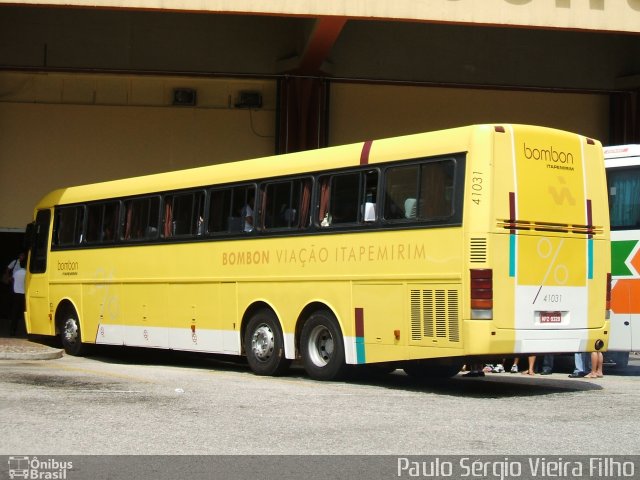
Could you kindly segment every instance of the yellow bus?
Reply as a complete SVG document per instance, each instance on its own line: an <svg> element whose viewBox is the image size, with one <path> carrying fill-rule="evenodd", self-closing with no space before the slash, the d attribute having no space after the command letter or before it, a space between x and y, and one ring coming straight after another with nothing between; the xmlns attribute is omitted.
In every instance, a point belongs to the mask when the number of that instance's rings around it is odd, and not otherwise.
<svg viewBox="0 0 640 480"><path fill-rule="evenodd" d="M465 362L507 355L605 350L608 342L608 296L610 289L609 221L602 149L598 142L576 134L542 127L504 124L472 126L61 189L46 195L36 206L28 271L26 324L30 334L59 335L67 354L80 355L92 343L244 355L255 374L282 375L293 360L300 360L310 378L339 379L351 365L370 364L401 369L414 376L453 376Z"/></svg>

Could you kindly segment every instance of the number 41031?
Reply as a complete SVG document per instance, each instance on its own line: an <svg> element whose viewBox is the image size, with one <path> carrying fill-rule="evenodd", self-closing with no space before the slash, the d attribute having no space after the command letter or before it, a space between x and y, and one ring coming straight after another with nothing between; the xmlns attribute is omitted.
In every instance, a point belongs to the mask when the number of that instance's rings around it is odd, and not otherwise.
<svg viewBox="0 0 640 480"><path fill-rule="evenodd" d="M479 205L482 199L483 187L483 176L482 172L476 172L474 171L471 178L471 187L472 193L471 191L472 201L477 205Z"/></svg>

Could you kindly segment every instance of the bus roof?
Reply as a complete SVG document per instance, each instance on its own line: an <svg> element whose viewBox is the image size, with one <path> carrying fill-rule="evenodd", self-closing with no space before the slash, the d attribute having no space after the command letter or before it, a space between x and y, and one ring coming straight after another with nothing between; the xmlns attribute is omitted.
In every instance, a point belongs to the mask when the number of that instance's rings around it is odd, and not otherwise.
<svg viewBox="0 0 640 480"><path fill-rule="evenodd" d="M620 145L604 147L603 150L605 159L622 158L629 157L640 157L640 144L631 144L629 145Z"/></svg>
<svg viewBox="0 0 640 480"><path fill-rule="evenodd" d="M360 164L364 147L368 144L371 148L369 160L371 164L388 161L416 158L427 155L441 155L467 151L472 133L481 130L493 131L494 125L475 125L432 132L420 133L397 137L298 152L230 162L108 181L98 183L62 188L48 193L38 203L37 208L47 208L55 205L147 194L170 190L186 189L258 180L264 178L304 174L330 169L344 168Z"/></svg>
<svg viewBox="0 0 640 480"><path fill-rule="evenodd" d="M266 178L317 172L327 169L336 169L362 165L362 155L367 152L366 164L371 164L430 156L467 152L478 135L492 135L497 127L505 127L509 125L497 123L474 125L357 143L253 159L216 164L167 172L58 189L47 194L38 202L36 208L47 208L56 205L148 194L164 191L187 189L257 180ZM512 125L514 131L524 126ZM543 130L547 127L533 127Z"/></svg>

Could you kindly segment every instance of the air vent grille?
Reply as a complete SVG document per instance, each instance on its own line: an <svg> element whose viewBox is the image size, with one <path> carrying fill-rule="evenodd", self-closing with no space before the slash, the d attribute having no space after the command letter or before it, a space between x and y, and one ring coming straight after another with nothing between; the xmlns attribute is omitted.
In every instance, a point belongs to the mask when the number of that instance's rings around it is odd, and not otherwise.
<svg viewBox="0 0 640 480"><path fill-rule="evenodd" d="M456 344L460 342L459 289L448 287L438 288L412 288L410 292L411 312L411 337L412 343L422 343L430 345L446 346L451 343Z"/></svg>
<svg viewBox="0 0 640 480"><path fill-rule="evenodd" d="M487 263L487 238L470 238L470 262L475 264L480 263Z"/></svg>

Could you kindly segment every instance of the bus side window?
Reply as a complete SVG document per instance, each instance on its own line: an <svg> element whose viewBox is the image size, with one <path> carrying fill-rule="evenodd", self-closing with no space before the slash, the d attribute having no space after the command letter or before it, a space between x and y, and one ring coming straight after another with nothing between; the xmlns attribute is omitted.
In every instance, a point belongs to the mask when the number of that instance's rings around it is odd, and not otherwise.
<svg viewBox="0 0 640 480"><path fill-rule="evenodd" d="M39 210L36 215L36 220L33 229L33 238L31 244L31 253L29 259L29 269L30 273L42 273L46 272L47 266L48 240L49 229L51 217L51 212L48 210Z"/></svg>
<svg viewBox="0 0 640 480"><path fill-rule="evenodd" d="M82 235L84 215L84 206L74 206L72 207L60 207L56 209L55 214L54 230L53 243L57 246L68 246L79 245L82 241Z"/></svg>
<svg viewBox="0 0 640 480"><path fill-rule="evenodd" d="M608 169L607 174L611 228L616 230L623 229L637 229L640 225L640 205L635 194L640 188L640 168Z"/></svg>
<svg viewBox="0 0 640 480"><path fill-rule="evenodd" d="M411 166L393 167L386 169L385 176L385 194L384 216L385 220L403 220L415 218L417 212L416 204L418 196L419 165L411 165Z"/></svg>
<svg viewBox="0 0 640 480"><path fill-rule="evenodd" d="M159 210L159 197L155 196L128 200L125 204L125 214L123 234L123 240L151 240L157 238L158 234Z"/></svg>
<svg viewBox="0 0 640 480"><path fill-rule="evenodd" d="M317 223L322 227L330 227L332 219L329 213L330 184L331 176L325 176L320 178L318 183L319 193L318 214Z"/></svg>
<svg viewBox="0 0 640 480"><path fill-rule="evenodd" d="M375 222L377 219L377 195L378 173L376 170L372 170L365 173L362 177L364 183L363 187L364 197L364 205L362 211L363 216L362 220L365 222Z"/></svg>
<svg viewBox="0 0 640 480"><path fill-rule="evenodd" d="M451 159L442 161L432 161L414 165L388 168L385 173L385 189L386 193L384 215L385 220L392 221L432 221L448 217L453 214L453 200L452 196L455 168L455 164Z"/></svg>
<svg viewBox="0 0 640 480"><path fill-rule="evenodd" d="M342 173L323 176L319 178L318 222L321 227L326 227L344 224L353 224L361 222L375 222L377 218L377 192L378 174L377 170L361 171L350 173Z"/></svg>
<svg viewBox="0 0 640 480"><path fill-rule="evenodd" d="M86 241L89 243L99 242L101 238L101 229L103 217L103 213L104 205L102 204L87 205L87 216L86 237Z"/></svg>
<svg viewBox="0 0 640 480"><path fill-rule="evenodd" d="M87 206L87 214L86 239L87 243L95 243L99 242L104 243L112 242L116 239L116 234L119 222L120 203L114 200L113 202L94 204Z"/></svg>
<svg viewBox="0 0 640 480"><path fill-rule="evenodd" d="M102 225L102 242L112 242L116 240L117 232L120 219L120 201L116 201L105 204Z"/></svg>
<svg viewBox="0 0 640 480"><path fill-rule="evenodd" d="M451 193L453 188L454 168L454 162L449 160L426 163L422 165L420 174L421 180L420 194L421 194L419 209L421 219L430 220L451 216L453 212Z"/></svg>
<svg viewBox="0 0 640 480"><path fill-rule="evenodd" d="M261 211L261 219L265 229L294 228L304 229L308 227L310 223L310 207L312 186L311 179L305 178L279 182L267 183L262 188L264 201Z"/></svg>
<svg viewBox="0 0 640 480"><path fill-rule="evenodd" d="M227 188L212 190L210 195L209 206L209 214L207 230L208 234L236 234L249 233L254 230L255 216L255 185L242 185Z"/></svg>
<svg viewBox="0 0 640 480"><path fill-rule="evenodd" d="M227 232L229 228L229 220L231 216L231 204L232 192L230 188L225 189L220 189L212 190L209 197L209 215L207 228L207 232L211 234L217 234Z"/></svg>
<svg viewBox="0 0 640 480"><path fill-rule="evenodd" d="M355 223L358 221L358 212L360 204L359 198L360 190L360 172L355 173L341 174L332 176L330 189L329 214L332 220L332 225Z"/></svg>
<svg viewBox="0 0 640 480"><path fill-rule="evenodd" d="M189 193L170 195L165 196L164 213L164 222L162 235L166 238L178 236L190 236L201 235L203 231L204 211L204 192L189 192Z"/></svg>

